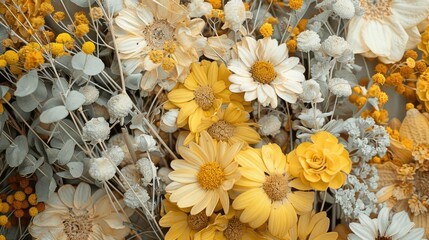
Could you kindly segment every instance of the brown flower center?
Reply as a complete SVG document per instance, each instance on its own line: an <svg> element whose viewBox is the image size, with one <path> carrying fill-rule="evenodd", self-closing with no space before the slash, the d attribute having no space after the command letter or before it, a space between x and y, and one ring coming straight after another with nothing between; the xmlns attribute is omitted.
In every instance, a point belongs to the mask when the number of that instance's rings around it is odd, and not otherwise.
<svg viewBox="0 0 429 240"><path fill-rule="evenodd" d="M221 120L215 123L207 129L208 133L215 139L217 140L226 141L231 137L233 136L235 127L231 124L225 121Z"/></svg>
<svg viewBox="0 0 429 240"><path fill-rule="evenodd" d="M414 181L417 194L421 197L427 196L428 198L429 196L429 171L417 171L414 177Z"/></svg>
<svg viewBox="0 0 429 240"><path fill-rule="evenodd" d="M161 19L160 20L156 20L149 26L144 30L145 38L147 42L149 47L153 49L163 49L165 41L170 41L173 39L174 35L175 28L173 26L169 24L167 20Z"/></svg>
<svg viewBox="0 0 429 240"><path fill-rule="evenodd" d="M368 20L381 19L382 19L391 15L392 14L391 9L392 1L394 0L360 0L361 6L364 10L365 14L364 18Z"/></svg>
<svg viewBox="0 0 429 240"><path fill-rule="evenodd" d="M268 84L272 82L276 77L276 73L274 68L272 64L266 61L256 61L252 66L250 70L250 72L252 75L253 79L263 84Z"/></svg>
<svg viewBox="0 0 429 240"><path fill-rule="evenodd" d="M274 201L279 201L283 199L287 196L289 189L287 176L277 174L275 175L266 176L266 180L264 184L263 185L263 189L270 199Z"/></svg>
<svg viewBox="0 0 429 240"><path fill-rule="evenodd" d="M209 220L208 216L204 213L206 212L204 211L201 212L195 215L188 215L187 221L190 228L193 230L198 232L199 231L206 227L207 227Z"/></svg>
<svg viewBox="0 0 429 240"><path fill-rule="evenodd" d="M210 162L202 165L197 175L197 179L199 183L204 190L214 190L218 188L223 182L225 178L225 175L223 170L219 164L215 162Z"/></svg>
<svg viewBox="0 0 429 240"><path fill-rule="evenodd" d="M92 231L92 227L93 225L91 220L87 214L79 215L78 215L71 210L70 209L68 218L66 218L63 222L64 227L64 231L67 236L69 240L76 240L89 239L90 234Z"/></svg>
<svg viewBox="0 0 429 240"><path fill-rule="evenodd" d="M377 237L376 238L375 240L392 240L392 237L379 236Z"/></svg>
<svg viewBox="0 0 429 240"><path fill-rule="evenodd" d="M223 233L227 240L241 240L244 233L244 224L240 222L240 220L234 217L235 218L230 219L226 228Z"/></svg>
<svg viewBox="0 0 429 240"><path fill-rule="evenodd" d="M194 92L195 100L198 105L205 111L206 111L212 107L214 103L215 99L215 96L212 88L208 86L202 86L195 90Z"/></svg>

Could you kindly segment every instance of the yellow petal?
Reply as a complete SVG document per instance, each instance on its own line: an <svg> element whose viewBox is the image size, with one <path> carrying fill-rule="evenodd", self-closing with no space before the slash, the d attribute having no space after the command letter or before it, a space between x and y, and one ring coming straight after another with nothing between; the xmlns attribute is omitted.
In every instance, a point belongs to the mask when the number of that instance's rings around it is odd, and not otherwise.
<svg viewBox="0 0 429 240"><path fill-rule="evenodd" d="M187 89L183 89L177 89L173 90L169 93L168 94L168 98L171 102L176 103L184 103L190 101L195 97L193 92Z"/></svg>

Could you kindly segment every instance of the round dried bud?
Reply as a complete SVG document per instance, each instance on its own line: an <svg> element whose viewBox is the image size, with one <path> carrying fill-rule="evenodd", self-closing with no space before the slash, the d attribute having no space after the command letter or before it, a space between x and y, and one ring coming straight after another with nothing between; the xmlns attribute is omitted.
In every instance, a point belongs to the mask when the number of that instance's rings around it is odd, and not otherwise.
<svg viewBox="0 0 429 240"><path fill-rule="evenodd" d="M344 79L340 78L333 78L329 80L328 81L328 87L331 92L338 97L347 97L351 95L352 93L351 87L348 81Z"/></svg>
<svg viewBox="0 0 429 240"><path fill-rule="evenodd" d="M79 91L81 93L85 96L85 101L83 105L88 105L93 103L98 99L99 95L99 90L95 87L91 85L87 85L85 86L80 88Z"/></svg>
<svg viewBox="0 0 429 240"><path fill-rule="evenodd" d="M302 84L303 92L300 96L301 100L304 102L316 102L314 103L322 102L323 100L322 95L320 91L320 86L315 80L311 79L310 80L304 81Z"/></svg>
<svg viewBox="0 0 429 240"><path fill-rule="evenodd" d="M129 207L135 209L141 207L149 201L150 197L146 189L137 184L135 184L131 186L131 188L126 191L124 195L124 203Z"/></svg>
<svg viewBox="0 0 429 240"><path fill-rule="evenodd" d="M336 14L341 18L346 19L351 19L355 14L355 8L353 2L350 0L337 0L333 5L333 9Z"/></svg>
<svg viewBox="0 0 429 240"><path fill-rule="evenodd" d="M116 145L113 146L107 149L105 158L106 157L110 158L115 164L117 166L121 163L125 156L125 154L121 147Z"/></svg>
<svg viewBox="0 0 429 240"><path fill-rule="evenodd" d="M109 112L110 117L110 122L115 122L113 121L120 120L122 125L123 121L123 118L127 116L128 114L132 112L133 104L133 103L127 94L123 93L111 97L107 103L107 107Z"/></svg>
<svg viewBox="0 0 429 240"><path fill-rule="evenodd" d="M99 7L92 7L90 11L90 16L95 20L101 19L103 16L103 12L101 8Z"/></svg>
<svg viewBox="0 0 429 240"><path fill-rule="evenodd" d="M280 132L281 124L282 126L281 122L277 116L272 114L268 114L259 119L258 124L260 125L260 129L259 130L261 134L261 135L268 136L270 135L273 136Z"/></svg>
<svg viewBox="0 0 429 240"><path fill-rule="evenodd" d="M82 130L82 139L85 141L90 141L93 143L100 142L108 139L109 138L110 130L109 124L104 118L100 117L98 118L93 118L89 121L85 123L85 125Z"/></svg>
<svg viewBox="0 0 429 240"><path fill-rule="evenodd" d="M297 44L298 50L303 51L301 52L318 51L321 46L321 40L319 36L316 32L309 30L307 30L300 33L297 38Z"/></svg>
<svg viewBox="0 0 429 240"><path fill-rule="evenodd" d="M157 149L156 142L154 138L150 135L145 134L141 134L141 135L135 137L135 143L138 150L145 152L149 152L156 151Z"/></svg>
<svg viewBox="0 0 429 240"><path fill-rule="evenodd" d="M115 167L109 159L105 157L100 157L102 158L97 158L91 159L90 163L89 172L90 176L99 181L107 181L114 177L115 173L116 173L116 169Z"/></svg>
<svg viewBox="0 0 429 240"><path fill-rule="evenodd" d="M165 132L170 133L172 133L176 131L177 129L176 121L179 113L179 110L177 109L171 109L162 115L160 123L160 129Z"/></svg>
<svg viewBox="0 0 429 240"><path fill-rule="evenodd" d="M323 42L321 46L323 51L328 55L337 58L341 57L347 50L351 49L351 47L349 43L343 38L335 35L331 35Z"/></svg>
<svg viewBox="0 0 429 240"><path fill-rule="evenodd" d="M136 163L136 165L143 177L142 180L144 186L147 186L156 176L156 168L153 163L152 161L147 158L140 158Z"/></svg>

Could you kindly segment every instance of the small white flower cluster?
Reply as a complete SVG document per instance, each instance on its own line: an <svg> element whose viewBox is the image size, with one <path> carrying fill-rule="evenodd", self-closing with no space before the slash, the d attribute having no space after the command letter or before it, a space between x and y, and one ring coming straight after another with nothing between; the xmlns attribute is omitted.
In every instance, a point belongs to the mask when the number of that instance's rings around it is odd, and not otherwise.
<svg viewBox="0 0 429 240"><path fill-rule="evenodd" d="M147 204L150 199L150 197L146 189L141 186L137 184L133 184L124 194L124 203L129 207L135 209L141 207L143 207L143 204Z"/></svg>
<svg viewBox="0 0 429 240"><path fill-rule="evenodd" d="M278 117L274 114L267 114L260 118L258 122L259 126L259 131L261 135L266 136L274 136L280 132L280 130L282 123Z"/></svg>
<svg viewBox="0 0 429 240"><path fill-rule="evenodd" d="M158 150L156 140L150 135L146 134L142 134L140 135L135 137L134 139L135 141L135 145L137 149L143 152L151 152L156 151Z"/></svg>
<svg viewBox="0 0 429 240"><path fill-rule="evenodd" d="M109 124L103 117L99 117L97 118L93 118L89 121L85 123L85 125L82 130L82 139L85 141L91 141L93 144L107 140L109 138L110 130Z"/></svg>
<svg viewBox="0 0 429 240"><path fill-rule="evenodd" d="M88 105L94 103L99 97L99 90L95 87L91 85L87 85L85 86L80 88L79 91L80 93L84 95L85 99L85 101L83 105Z"/></svg>
<svg viewBox="0 0 429 240"><path fill-rule="evenodd" d="M243 24L246 19L251 19L252 17L252 13L248 11L246 11L244 4L241 0L231 0L224 6L225 22L226 23L222 26L222 30L228 28L236 32L243 28Z"/></svg>
<svg viewBox="0 0 429 240"><path fill-rule="evenodd" d="M354 60L354 57L353 50L350 44L343 38L339 36L335 35L331 35L321 44L321 48L324 53L334 58L339 62L344 63L348 63Z"/></svg>
<svg viewBox="0 0 429 240"><path fill-rule="evenodd" d="M137 168L140 172L142 176L141 181L144 186L145 186L149 185L156 176L156 168L152 161L147 158L140 158L136 163Z"/></svg>
<svg viewBox="0 0 429 240"><path fill-rule="evenodd" d="M319 103L323 101L322 94L320 90L320 85L315 80L311 79L310 80L304 81L302 84L303 92L300 96L300 100L304 102L305 103Z"/></svg>
<svg viewBox="0 0 429 240"><path fill-rule="evenodd" d="M328 80L328 87L332 94L333 94L338 97L347 97L351 95L352 93L351 87L348 81L342 78L333 78Z"/></svg>
<svg viewBox="0 0 429 240"><path fill-rule="evenodd" d="M110 122L112 123L119 119L121 126L124 122L124 118L129 114L132 112L133 104L132 100L130 98L127 94L123 93L111 97L107 103L107 107L110 117Z"/></svg>
<svg viewBox="0 0 429 240"><path fill-rule="evenodd" d="M201 17L205 15L210 13L212 10L212 6L210 3L206 2L203 0L192 0L188 5L189 17L193 18L196 17Z"/></svg>
<svg viewBox="0 0 429 240"><path fill-rule="evenodd" d="M305 52L316 51L320 49L321 45L321 40L319 36L316 32L309 30L305 30L298 35L297 40L297 47L299 51Z"/></svg>
<svg viewBox="0 0 429 240"><path fill-rule="evenodd" d="M98 158L94 158L90 160L90 162L89 173L91 177L99 181L107 181L114 177L114 176L116 172L116 167L112 164L114 164L112 160L106 157L102 157Z"/></svg>

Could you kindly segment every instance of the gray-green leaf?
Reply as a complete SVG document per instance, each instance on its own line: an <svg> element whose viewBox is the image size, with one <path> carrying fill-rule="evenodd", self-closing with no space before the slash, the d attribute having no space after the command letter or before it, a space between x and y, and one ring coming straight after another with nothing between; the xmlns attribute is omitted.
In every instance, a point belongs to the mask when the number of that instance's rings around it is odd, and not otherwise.
<svg viewBox="0 0 429 240"><path fill-rule="evenodd" d="M24 160L29 151L28 147L27 138L22 135L18 135L11 144L6 150L6 160L9 166L12 167L16 167L20 165Z"/></svg>
<svg viewBox="0 0 429 240"><path fill-rule="evenodd" d="M38 75L36 70L32 70L25 75L21 77L18 81L16 85L17 89L14 93L15 96L19 97L28 96L28 95L33 93L37 88L39 81Z"/></svg>
<svg viewBox="0 0 429 240"><path fill-rule="evenodd" d="M42 113L40 116L40 121L47 124L50 123L57 122L67 117L69 113L66 108L65 106L57 106L52 108L51 108L42 112Z"/></svg>

